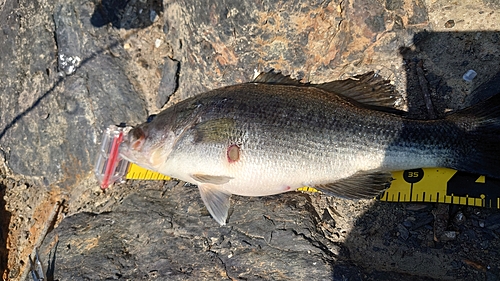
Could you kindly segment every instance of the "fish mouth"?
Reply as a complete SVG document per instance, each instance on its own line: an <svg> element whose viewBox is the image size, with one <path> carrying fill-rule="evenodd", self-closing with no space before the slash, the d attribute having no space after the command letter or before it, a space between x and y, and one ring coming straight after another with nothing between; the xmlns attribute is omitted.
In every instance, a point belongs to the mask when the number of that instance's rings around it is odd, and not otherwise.
<svg viewBox="0 0 500 281"><path fill-rule="evenodd" d="M120 157L130 162L134 162L133 159L133 149L131 149L131 138L134 138L133 134L130 134L131 130L133 133L134 128L132 127L128 127L124 130L124 134L123 139L119 146L119 149L118 149Z"/></svg>
<svg viewBox="0 0 500 281"><path fill-rule="evenodd" d="M160 154L155 146L151 146L151 143L147 141L147 132L140 127L135 127L128 132L124 137L119 147L119 154L121 158L135 164L151 170L155 170L154 167L157 163L151 161L156 159L158 161L163 158L159 158Z"/></svg>
<svg viewBox="0 0 500 281"><path fill-rule="evenodd" d="M130 161L129 154L129 147L127 142L122 142L119 147L119 153L120 157L128 161Z"/></svg>
<svg viewBox="0 0 500 281"><path fill-rule="evenodd" d="M149 153L145 153L141 151L134 150L126 140L125 142L121 143L119 147L119 154L122 159L152 171L156 171L156 166L155 168L154 163L151 162L151 157Z"/></svg>

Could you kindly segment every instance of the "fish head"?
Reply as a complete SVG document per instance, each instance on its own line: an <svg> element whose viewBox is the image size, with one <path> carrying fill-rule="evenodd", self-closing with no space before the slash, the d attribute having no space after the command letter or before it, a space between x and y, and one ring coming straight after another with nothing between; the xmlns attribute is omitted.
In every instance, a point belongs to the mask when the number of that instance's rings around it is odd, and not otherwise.
<svg viewBox="0 0 500 281"><path fill-rule="evenodd" d="M185 130L189 129L196 118L198 106L193 106L183 107L175 105L159 114L150 122L143 123L133 128L128 132L120 146L120 155L125 159L131 162L148 169L161 172L163 166L174 149L174 147Z"/></svg>
<svg viewBox="0 0 500 281"><path fill-rule="evenodd" d="M121 156L125 159L142 167L157 171L160 166L166 161L175 140L173 132L167 128L160 130L155 130L150 123L144 123L130 130L120 145L119 151Z"/></svg>

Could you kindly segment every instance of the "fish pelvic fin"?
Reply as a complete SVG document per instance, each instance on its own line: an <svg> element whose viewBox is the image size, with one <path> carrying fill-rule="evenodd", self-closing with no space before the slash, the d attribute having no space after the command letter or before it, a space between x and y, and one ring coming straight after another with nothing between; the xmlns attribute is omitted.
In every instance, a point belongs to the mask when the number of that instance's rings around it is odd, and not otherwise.
<svg viewBox="0 0 500 281"><path fill-rule="evenodd" d="M217 185L221 185L229 182L229 181L234 178L227 176L219 176L200 174L192 174L191 177L195 180L202 183L212 184Z"/></svg>
<svg viewBox="0 0 500 281"><path fill-rule="evenodd" d="M326 194L349 199L366 199L373 198L389 187L393 179L391 173L386 171L368 170L370 171L360 171L351 176L332 183L311 186L314 188Z"/></svg>
<svg viewBox="0 0 500 281"><path fill-rule="evenodd" d="M460 153L455 161L456 164L450 167L461 171L479 174L496 178L500 178L500 151L499 147L500 143L500 93L494 96L465 109L453 112L444 118L451 121L464 132L466 142L460 149Z"/></svg>
<svg viewBox="0 0 500 281"><path fill-rule="evenodd" d="M209 184L200 184L198 187L203 201L207 209L214 219L222 226L226 224L226 222L230 205L230 200L231 194L224 190L221 186Z"/></svg>
<svg viewBox="0 0 500 281"><path fill-rule="evenodd" d="M356 102L361 106L369 109L382 111L404 116L406 115L406 112L394 108L397 96L394 87L389 80L383 79L372 71L343 80L338 80L320 84L303 83L290 77L273 70L267 72L263 72L251 82L256 83L287 85L315 87L326 91L333 94L340 95Z"/></svg>

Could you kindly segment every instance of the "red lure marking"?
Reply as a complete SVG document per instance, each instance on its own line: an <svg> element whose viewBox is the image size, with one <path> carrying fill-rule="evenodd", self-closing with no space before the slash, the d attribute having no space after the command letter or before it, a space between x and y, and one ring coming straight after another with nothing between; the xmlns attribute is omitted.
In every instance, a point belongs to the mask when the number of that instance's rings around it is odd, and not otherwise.
<svg viewBox="0 0 500 281"><path fill-rule="evenodd" d="M103 180L101 184L101 189L106 189L109 185L110 178L112 175L116 167L117 161L118 163L119 146L123 139L123 132L120 132L118 137L114 139L111 148L110 154L105 172Z"/></svg>
<svg viewBox="0 0 500 281"><path fill-rule="evenodd" d="M238 145L234 144L230 146L229 147L227 150L227 158L229 163L233 163L239 160L240 154L240 148Z"/></svg>

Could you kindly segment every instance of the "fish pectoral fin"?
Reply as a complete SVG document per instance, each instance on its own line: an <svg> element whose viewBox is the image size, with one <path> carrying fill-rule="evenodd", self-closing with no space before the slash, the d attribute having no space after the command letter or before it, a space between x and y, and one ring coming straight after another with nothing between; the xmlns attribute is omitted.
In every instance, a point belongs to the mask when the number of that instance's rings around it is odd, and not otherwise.
<svg viewBox="0 0 500 281"><path fill-rule="evenodd" d="M222 187L220 186L208 184L201 184L198 186L203 201L206 207L214 219L222 226L226 224L226 222L230 205L230 200L231 194L222 189Z"/></svg>
<svg viewBox="0 0 500 281"><path fill-rule="evenodd" d="M372 198L380 194L384 190L388 188L393 179L391 173L386 171L371 170L367 171L360 171L349 177L332 183L316 185L312 187L327 194L350 199L355 199Z"/></svg>
<svg viewBox="0 0 500 281"><path fill-rule="evenodd" d="M203 142L218 142L227 140L232 132L234 132L236 125L236 121L231 118L220 118L204 121L195 125L194 130L194 140L196 143Z"/></svg>
<svg viewBox="0 0 500 281"><path fill-rule="evenodd" d="M195 180L202 183L212 184L217 185L221 185L229 182L229 181L234 178L227 176L218 176L202 174L192 174L191 177Z"/></svg>

